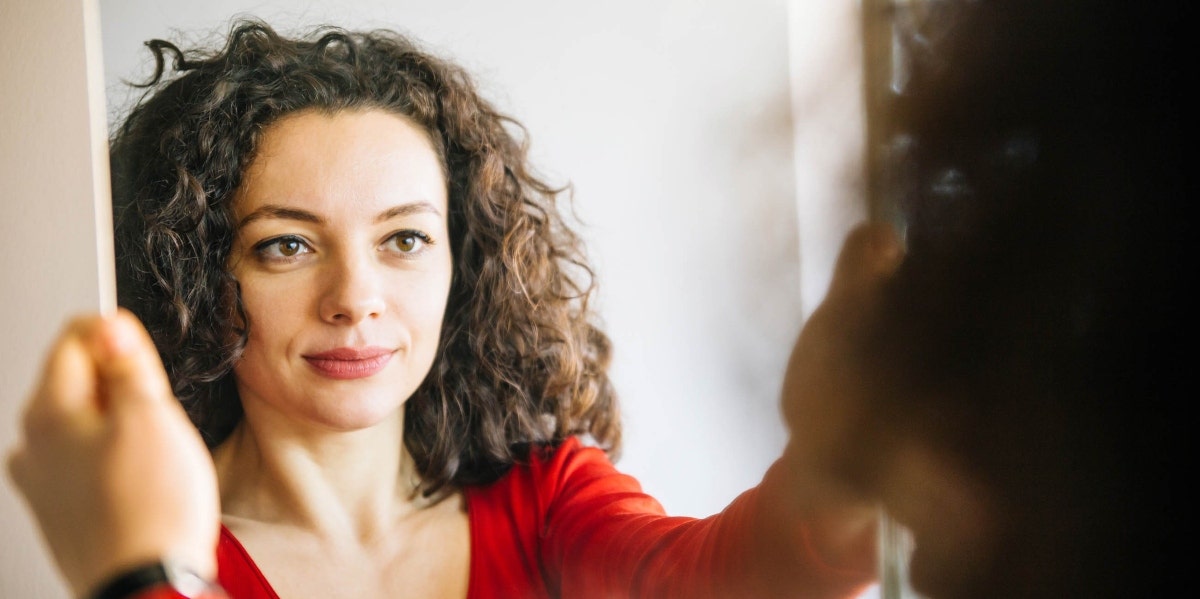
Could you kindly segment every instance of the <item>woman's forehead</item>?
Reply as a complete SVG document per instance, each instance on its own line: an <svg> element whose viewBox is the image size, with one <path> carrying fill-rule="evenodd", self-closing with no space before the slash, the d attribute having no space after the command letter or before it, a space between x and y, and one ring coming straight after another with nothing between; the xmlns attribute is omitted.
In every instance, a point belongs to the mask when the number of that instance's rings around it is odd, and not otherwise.
<svg viewBox="0 0 1200 599"><path fill-rule="evenodd" d="M234 212L239 219L265 205L274 205L328 212L358 208L386 210L390 206L417 203L427 204L443 215L447 212L446 183L439 158L424 131L403 117L383 110L340 111L335 113L307 110L285 116L268 126L260 139L255 156L247 168L234 203Z"/></svg>

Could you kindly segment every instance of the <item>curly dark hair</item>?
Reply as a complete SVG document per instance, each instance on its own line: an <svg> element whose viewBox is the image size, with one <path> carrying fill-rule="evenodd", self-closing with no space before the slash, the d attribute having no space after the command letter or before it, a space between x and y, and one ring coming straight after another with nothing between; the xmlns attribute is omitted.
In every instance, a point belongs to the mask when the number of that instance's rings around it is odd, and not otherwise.
<svg viewBox="0 0 1200 599"><path fill-rule="evenodd" d="M235 234L231 203L264 131L282 116L302 110L337 111L378 109L402 116L427 132L447 174L453 278L437 355L429 374L405 405L405 443L421 472L423 493L488 482L499 477L534 444L556 443L572 435L586 435L612 454L620 448L618 404L609 380L610 344L588 308L595 284L579 238L564 222L556 206L570 188L549 186L528 164L525 129L481 97L464 69L422 50L415 42L393 31L354 32L324 26L298 38L286 38L258 20L235 21L223 49L184 49L164 40L147 41L157 65L144 94L111 139L119 302L139 316L154 338L176 393L211 448L226 438L243 416L232 373L250 332L237 281L225 267Z"/></svg>

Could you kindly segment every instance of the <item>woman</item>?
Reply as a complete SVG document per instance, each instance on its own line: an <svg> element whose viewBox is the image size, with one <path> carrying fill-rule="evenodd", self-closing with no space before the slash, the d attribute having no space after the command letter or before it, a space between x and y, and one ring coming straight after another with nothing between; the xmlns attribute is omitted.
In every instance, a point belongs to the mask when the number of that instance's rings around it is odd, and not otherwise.
<svg viewBox="0 0 1200 599"><path fill-rule="evenodd" d="M161 375L128 316L80 321L52 352L43 390L32 400L30 446L13 467L75 592L122 587L178 557L203 577L215 575L232 597L376 596L499 597L852 595L870 580L873 564L874 509L862 498L826 479L821 437L797 439L782 465L718 516L705 520L670 518L631 479L615 472L604 453L620 447L616 400L607 377L608 339L590 323L588 269L577 240L557 215L555 190L532 175L512 123L478 96L466 74L391 33L328 30L306 40L286 40L261 23L240 23L220 52L184 52L165 42L151 42L159 67L150 91L117 132L112 147L121 303L146 325L176 395L211 451L212 466L174 420ZM83 524L86 541L60 539L36 497L52 486L37 467L37 429L50 429L65 405L96 404L100 421L134 402L140 396L156 419L154 443L139 444L142 471L157 481L143 508L170 505L136 543L109 548L103 541L113 521L137 526L128 504L112 500L114 516ZM842 280L870 280L894 266L898 253L883 231L863 231L855 239L860 254ZM139 487L105 449L82 452L101 461L85 469L118 495ZM98 385L60 389L72 372L97 372ZM789 414L822 412L796 393ZM165 61L173 57L180 76L164 77Z"/></svg>
<svg viewBox="0 0 1200 599"><path fill-rule="evenodd" d="M669 591L699 595L716 579L735 581L742 596L769 596L752 586L787 572L791 524L807 522L817 551L837 562L839 532L854 556L853 502L875 496L916 534L912 581L925 595L944 599L1175 596L1187 592L1185 543L1190 539L1186 460L1190 435L1191 358L1187 358L1193 295L1184 275L1192 239L1191 156L1183 151L1186 20L1166 4L1024 0L1000 4L968 2L913 7L913 14L932 15L915 46L916 103L901 113L914 150L907 256L903 259L888 232L864 227L848 237L829 294L805 326L786 374L782 405L792 434L785 456L758 487L708 523L664 520L654 515L600 514L630 533L624 537L550 525L546 539L578 543L531 562L564 595L585 595L601 586L569 586L575 551L603 568L624 563L620 548L640 547L640 532L674 522L680 526L661 535L663 553L673 567L647 566L646 575L666 574ZM10 464L35 511L61 567L79 590L142 560L176 556L210 574L218 529L215 476L207 455L172 400L154 350L127 315L111 321L84 320L70 327L56 347L26 418L27 445ZM516 461L497 482L461 485L473 518L481 495L577 455L568 439L547 460L539 449ZM230 483L247 464L220 464L224 506L243 515L264 504L285 515L294 504L261 500ZM243 289L251 346L261 309L250 301L266 290L291 300L286 288L264 285L249 263L232 262L228 270L258 290ZM741 563L691 553L736 544L746 530L762 531L753 558ZM306 261L328 249L319 238L257 245L268 257L287 251ZM346 277L340 287L369 297L369 277ZM269 154L260 153L247 171L249 191ZM461 499L452 481L431 510ZM229 526L254 544L252 525L232 519ZM813 571L796 567L796 594L817 589L798 581ZM218 446L215 455L249 454L236 445ZM247 409L245 429L265 411L256 406ZM288 131L266 128L267 146ZM704 542L675 544L700 529ZM279 120L295 132L303 115ZM481 559L502 560L508 553L497 549ZM294 402L283 407L291 415L305 414ZM441 547L437 566L453 562ZM288 339L289 325L268 336ZM692 575L700 590L675 577Z"/></svg>

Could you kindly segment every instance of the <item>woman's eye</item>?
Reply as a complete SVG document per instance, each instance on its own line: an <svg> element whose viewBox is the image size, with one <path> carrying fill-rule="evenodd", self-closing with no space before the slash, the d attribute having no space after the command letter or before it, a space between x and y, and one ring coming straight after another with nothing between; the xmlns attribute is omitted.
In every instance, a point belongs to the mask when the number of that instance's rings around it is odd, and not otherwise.
<svg viewBox="0 0 1200 599"><path fill-rule="evenodd" d="M288 259L293 258L299 255L311 252L309 247L301 238L289 236L272 239L262 242L255 247L255 252L260 256L268 260L275 259Z"/></svg>
<svg viewBox="0 0 1200 599"><path fill-rule="evenodd" d="M414 254L419 252L423 249L425 245L430 244L431 240L425 234L415 231L401 231L390 237L387 243L400 253L407 254Z"/></svg>

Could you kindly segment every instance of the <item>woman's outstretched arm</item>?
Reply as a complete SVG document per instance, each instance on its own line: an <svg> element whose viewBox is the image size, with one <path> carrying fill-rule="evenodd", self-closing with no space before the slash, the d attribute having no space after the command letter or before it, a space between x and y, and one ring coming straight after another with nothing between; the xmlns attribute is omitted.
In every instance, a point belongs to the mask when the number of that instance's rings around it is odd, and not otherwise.
<svg viewBox="0 0 1200 599"><path fill-rule="evenodd" d="M582 597L853 597L876 577L876 534L879 511L875 497L856 481L857 449L850 444L865 438L856 427L864 421L864 383L854 378L862 373L858 347L875 311L875 297L902 257L898 242L889 232L864 226L847 238L830 293L799 339L787 373L783 405L792 437L786 450L757 487L742 494L720 514L704 519L669 517L633 478L619 473L600 450L571 439L558 448L535 451L529 465L515 468L500 483L471 492L472 520L492 523L496 530L473 530L473 543L486 546L488 555L515 556L479 565L479 580L504 581L503 588L482 596L559 596Z"/></svg>

